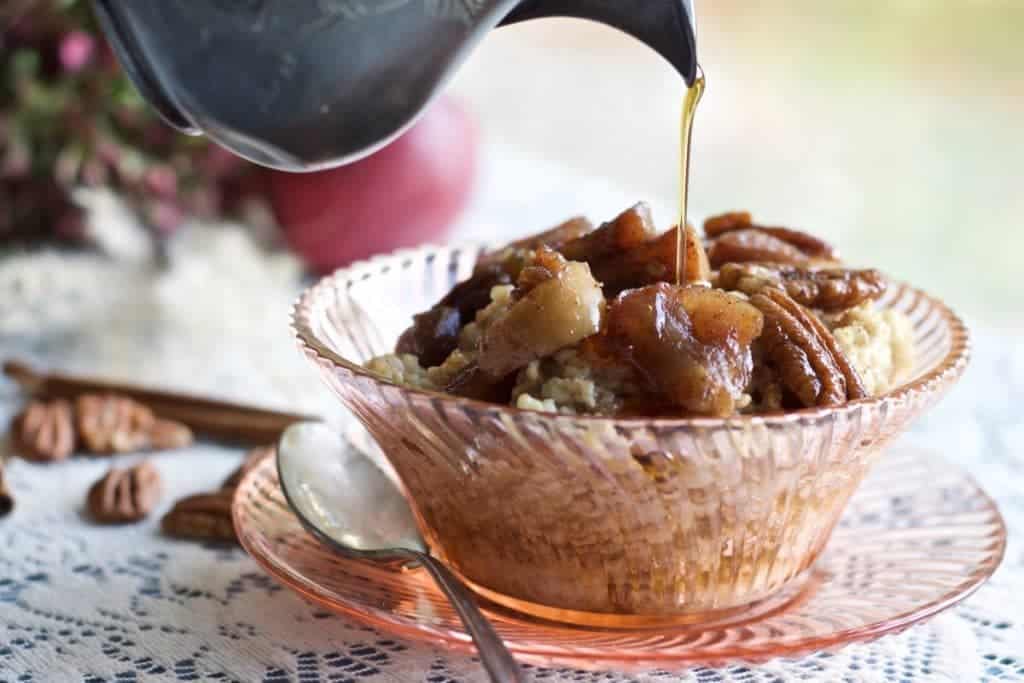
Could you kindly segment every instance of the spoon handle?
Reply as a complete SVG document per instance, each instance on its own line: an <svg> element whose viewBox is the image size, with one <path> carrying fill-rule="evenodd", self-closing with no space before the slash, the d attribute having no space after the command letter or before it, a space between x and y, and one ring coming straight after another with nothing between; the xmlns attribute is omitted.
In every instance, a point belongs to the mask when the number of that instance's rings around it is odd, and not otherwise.
<svg viewBox="0 0 1024 683"><path fill-rule="evenodd" d="M460 579L441 563L429 555L417 553L417 558L432 576L458 613L477 647L481 661L492 681L500 683L525 683L527 680L501 639L477 606L476 598Z"/></svg>

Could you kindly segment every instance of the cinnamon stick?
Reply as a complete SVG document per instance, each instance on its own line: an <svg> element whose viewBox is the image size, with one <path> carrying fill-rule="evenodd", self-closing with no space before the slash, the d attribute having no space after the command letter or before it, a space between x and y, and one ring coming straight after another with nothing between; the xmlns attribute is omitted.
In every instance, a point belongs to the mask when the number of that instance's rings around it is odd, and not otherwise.
<svg viewBox="0 0 1024 683"><path fill-rule="evenodd" d="M59 373L42 373L22 362L10 360L3 364L3 372L30 394L41 397L73 399L82 394L111 393L131 398L148 406L157 417L184 423L194 431L217 439L252 446L276 442L281 433L291 424L302 421L317 421L317 417L269 410L187 394L165 391L93 378L72 376Z"/></svg>

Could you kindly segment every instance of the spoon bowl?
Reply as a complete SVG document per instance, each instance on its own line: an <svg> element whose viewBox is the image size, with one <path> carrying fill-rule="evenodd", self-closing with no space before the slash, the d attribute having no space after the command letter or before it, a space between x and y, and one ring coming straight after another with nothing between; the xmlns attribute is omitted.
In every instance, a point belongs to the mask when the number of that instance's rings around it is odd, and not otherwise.
<svg viewBox="0 0 1024 683"><path fill-rule="evenodd" d="M304 527L326 546L344 557L374 561L406 560L419 563L435 580L459 614L477 646L483 664L493 681L524 681L517 664L476 604L475 596L450 570L430 555L408 503L396 483L369 458L326 425L315 422L300 422L289 427L281 436L277 450L277 464L281 486L286 500Z"/></svg>
<svg viewBox="0 0 1024 683"><path fill-rule="evenodd" d="M286 430L281 437L277 454L277 462L282 488L287 501L308 530L343 554L374 559L392 559L410 552L423 553L427 550L407 501L392 481L369 458L347 444L342 437L321 423L304 422Z"/></svg>

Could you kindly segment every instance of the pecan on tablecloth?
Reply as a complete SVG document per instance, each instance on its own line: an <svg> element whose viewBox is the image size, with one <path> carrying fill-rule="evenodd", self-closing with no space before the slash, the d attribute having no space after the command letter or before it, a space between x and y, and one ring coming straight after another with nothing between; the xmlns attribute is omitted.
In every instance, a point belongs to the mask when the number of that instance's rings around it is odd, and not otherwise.
<svg viewBox="0 0 1024 683"><path fill-rule="evenodd" d="M87 499L87 508L92 518L97 522L103 524L115 524L139 521L147 516L159 501L161 490L161 481L158 470L150 462L143 462L125 469L112 469L91 487Z"/></svg>

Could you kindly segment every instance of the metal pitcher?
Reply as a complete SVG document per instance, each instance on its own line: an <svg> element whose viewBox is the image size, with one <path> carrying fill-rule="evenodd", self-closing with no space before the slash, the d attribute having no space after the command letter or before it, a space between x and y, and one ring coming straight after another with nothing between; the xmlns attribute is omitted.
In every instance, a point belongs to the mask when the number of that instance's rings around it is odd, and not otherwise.
<svg viewBox="0 0 1024 683"><path fill-rule="evenodd" d="M206 135L237 154L264 165L292 171L308 171L347 163L369 154L396 137L414 121L474 47L493 27L555 15L589 19L613 26L646 43L671 63L689 85L695 80L697 66L692 0L93 0L97 14L124 67L138 89L167 122L183 132Z"/></svg>

